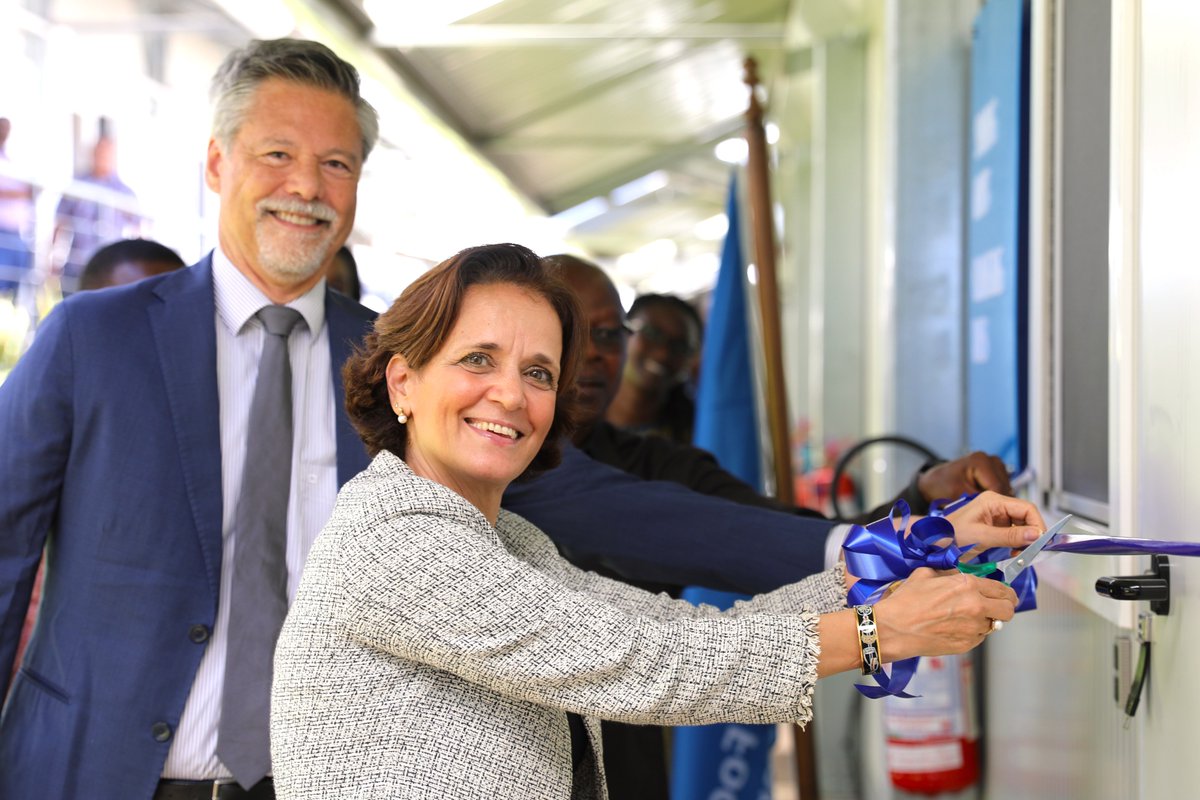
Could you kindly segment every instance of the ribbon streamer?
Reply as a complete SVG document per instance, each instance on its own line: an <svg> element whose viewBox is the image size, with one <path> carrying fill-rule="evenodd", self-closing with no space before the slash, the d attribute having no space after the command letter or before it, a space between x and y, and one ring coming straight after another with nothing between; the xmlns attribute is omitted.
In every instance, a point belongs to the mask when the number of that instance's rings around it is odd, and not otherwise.
<svg viewBox="0 0 1200 800"><path fill-rule="evenodd" d="M1200 557L1200 544L1193 542L1148 539L1118 536L1107 536L1067 533L1060 533L1048 543L1043 552L1063 552L1096 555L1126 555L1159 554L1193 557Z"/></svg>

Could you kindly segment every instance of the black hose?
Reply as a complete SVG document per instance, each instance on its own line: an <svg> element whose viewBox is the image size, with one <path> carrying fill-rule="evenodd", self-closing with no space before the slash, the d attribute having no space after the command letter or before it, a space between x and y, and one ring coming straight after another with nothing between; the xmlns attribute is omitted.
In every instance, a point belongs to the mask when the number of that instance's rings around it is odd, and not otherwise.
<svg viewBox="0 0 1200 800"><path fill-rule="evenodd" d="M916 440L902 435L880 435L861 440L845 451L839 458L834 468L831 480L830 497L835 518L842 520L845 516L839 506L837 488L850 461L862 451L868 447L877 444L893 444L907 447L920 453L930 460L938 461L942 460L940 456L928 447Z"/></svg>

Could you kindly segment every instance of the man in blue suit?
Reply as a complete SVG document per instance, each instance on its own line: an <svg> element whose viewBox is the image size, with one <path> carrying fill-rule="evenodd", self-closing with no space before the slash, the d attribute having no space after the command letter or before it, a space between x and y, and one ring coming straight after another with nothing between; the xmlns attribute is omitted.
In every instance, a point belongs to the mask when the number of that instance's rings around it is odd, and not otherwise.
<svg viewBox="0 0 1200 800"><path fill-rule="evenodd" d="M342 411L340 365L371 324L372 312L324 287L325 270L353 226L358 179L378 133L375 111L360 97L355 69L315 42L255 42L228 57L214 81L215 116L206 165L207 184L220 194L219 248L192 267L132 285L71 297L52 313L0 391L0 483L0 696L9 691L0 724L0 797L214 798L213 781L231 775L216 754L227 640L236 503L244 472L287 469L246 452L250 405L265 335L256 313L262 306L287 305L302 319L287 336L295 420L286 530L287 592L293 594L308 547L328 517L339 486L367 465L365 449ZM43 547L47 570L38 623L19 672L7 688L8 673ZM271 796L270 782L254 780L251 786L224 783L218 796Z"/></svg>

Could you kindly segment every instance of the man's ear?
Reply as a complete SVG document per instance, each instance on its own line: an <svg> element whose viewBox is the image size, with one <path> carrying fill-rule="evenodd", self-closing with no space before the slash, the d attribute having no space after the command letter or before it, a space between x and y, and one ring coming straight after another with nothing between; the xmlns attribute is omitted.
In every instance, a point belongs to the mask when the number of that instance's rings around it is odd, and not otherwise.
<svg viewBox="0 0 1200 800"><path fill-rule="evenodd" d="M220 146L214 138L209 140L205 168L205 182L208 188L214 192L220 194L220 169L223 152Z"/></svg>
<svg viewBox="0 0 1200 800"><path fill-rule="evenodd" d="M394 411L410 413L411 409L409 393L415 378L415 373L402 355L397 354L392 356L386 368L386 380L390 402Z"/></svg>

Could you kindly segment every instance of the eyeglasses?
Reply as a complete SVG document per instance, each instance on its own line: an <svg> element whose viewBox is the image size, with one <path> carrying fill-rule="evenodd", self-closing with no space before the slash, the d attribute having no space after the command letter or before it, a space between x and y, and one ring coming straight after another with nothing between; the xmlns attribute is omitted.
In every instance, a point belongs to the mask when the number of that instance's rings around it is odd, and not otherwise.
<svg viewBox="0 0 1200 800"><path fill-rule="evenodd" d="M651 345L665 348L671 355L679 357L687 357L695 354L697 348L688 340L673 337L659 328L641 319L631 320L632 332L636 333Z"/></svg>
<svg viewBox="0 0 1200 800"><path fill-rule="evenodd" d="M624 346L626 337L634 331L628 326L623 324L615 327L602 327L592 326L589 330L589 335L594 346L598 349L612 351L618 350Z"/></svg>

